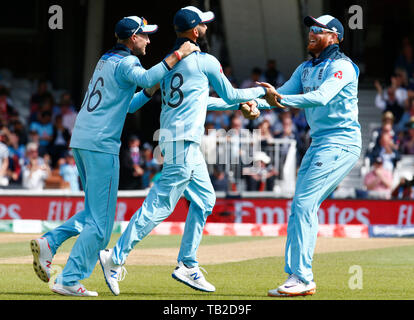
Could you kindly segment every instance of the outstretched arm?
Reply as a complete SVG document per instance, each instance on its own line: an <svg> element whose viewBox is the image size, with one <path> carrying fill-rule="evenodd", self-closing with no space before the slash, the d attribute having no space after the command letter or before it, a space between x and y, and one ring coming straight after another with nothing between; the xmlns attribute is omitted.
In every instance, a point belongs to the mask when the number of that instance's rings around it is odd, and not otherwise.
<svg viewBox="0 0 414 320"><path fill-rule="evenodd" d="M165 59L148 70L143 68L138 58L132 55L125 58L121 61L116 71L117 77L122 84L135 85L144 88L149 88L160 82L162 79L179 61L195 51L200 51L199 47L191 42L187 41L177 50L178 54L172 53Z"/></svg>
<svg viewBox="0 0 414 320"><path fill-rule="evenodd" d="M253 88L245 89L235 89L223 73L222 69L220 64L216 58L210 55L206 54L201 54L201 66L204 72L208 78L210 83L219 96L229 105L240 103L254 99L264 97L270 101L276 99L276 91L272 88L257 87Z"/></svg>
<svg viewBox="0 0 414 320"><path fill-rule="evenodd" d="M233 104L229 104L225 102L222 98L213 97L209 96L207 102L207 111L221 111L234 110L238 110L240 105L239 103Z"/></svg>
<svg viewBox="0 0 414 320"><path fill-rule="evenodd" d="M317 90L307 92L303 94L287 95L283 95L281 101L281 105L300 108L316 107L320 106L321 107L326 105L348 84L355 79L356 73L352 64L348 61L343 60L339 60L334 62L329 70L329 75Z"/></svg>
<svg viewBox="0 0 414 320"><path fill-rule="evenodd" d="M128 113L134 113L138 110L150 100L154 94L159 88L159 83L149 89L147 88L142 90L137 93L135 93L131 101L129 106Z"/></svg>

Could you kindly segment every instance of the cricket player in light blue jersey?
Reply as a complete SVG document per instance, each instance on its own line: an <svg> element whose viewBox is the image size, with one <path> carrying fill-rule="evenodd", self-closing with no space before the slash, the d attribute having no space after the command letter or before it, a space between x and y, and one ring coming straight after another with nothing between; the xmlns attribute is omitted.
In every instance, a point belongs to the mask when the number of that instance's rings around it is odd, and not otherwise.
<svg viewBox="0 0 414 320"><path fill-rule="evenodd" d="M45 282L49 282L52 259L57 250L64 241L73 236L79 236L71 251L69 258L62 272L53 284L52 291L58 294L76 296L98 296L96 292L88 291L79 281L90 276L97 262L99 251L105 248L109 242L114 223L119 177L119 160L120 138L126 115L137 87L152 88L148 92L146 88L137 95L139 99L146 100L160 81L174 66L179 60L198 49L196 45L186 42L172 54L148 70L143 68L137 56L146 54L146 46L150 43L148 35L159 28L155 25L148 25L145 19L133 15L122 19L116 24L115 33L118 40L116 46L104 54L97 63L80 111L77 117L70 143L85 193L85 207L62 225L39 238L31 241L31 247L34 258L33 264L36 274Z"/></svg>
<svg viewBox="0 0 414 320"><path fill-rule="evenodd" d="M135 245L139 242L172 213L179 199L183 194L190 202L189 210L186 221L180 249L177 260L178 264L172 274L173 278L195 289L207 292L215 292L215 287L206 280L198 265L196 253L201 240L205 223L215 204L215 192L211 183L206 164L200 149L201 138L203 134L208 102L210 84L227 105L233 105L265 96L271 103L276 101L276 91L271 87L266 90L262 87L238 90L234 89L223 73L220 64L215 57L205 53L195 52L180 62L161 81L160 88L162 95L162 109L160 119L161 123L159 145L164 157L164 163L160 178L150 190L142 205L133 216L114 248L100 251L100 261L108 286L115 295L120 294L118 280L122 279L123 267L128 255ZM173 19L177 35L177 39L173 51L186 41L191 40L194 44L198 38L204 37L207 29L206 23L214 19L214 12L203 12L190 5L178 11Z"/></svg>
<svg viewBox="0 0 414 320"><path fill-rule="evenodd" d="M361 150L361 133L358 118L358 84L359 68L339 49L339 44L343 39L344 29L340 21L328 14L316 19L308 15L303 22L310 27L308 49L313 58L301 64L286 83L278 89L280 105L287 107L304 108L310 131L312 142L303 159L298 173L295 192L288 224L285 252L285 271L289 276L284 284L268 292L269 296L286 296L309 295L315 293L316 287L312 270L312 260L318 232L318 210L321 204L335 189L354 166L359 158Z"/></svg>

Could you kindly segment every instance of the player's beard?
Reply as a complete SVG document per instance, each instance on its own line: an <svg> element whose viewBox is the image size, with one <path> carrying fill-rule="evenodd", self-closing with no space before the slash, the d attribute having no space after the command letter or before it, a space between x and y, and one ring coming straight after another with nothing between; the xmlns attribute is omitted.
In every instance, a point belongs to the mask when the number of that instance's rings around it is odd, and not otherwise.
<svg viewBox="0 0 414 320"><path fill-rule="evenodd" d="M308 52L309 52L315 55L319 55L325 48L329 46L329 39L326 37L322 37L324 38L316 38L314 43L312 43L309 41L307 48Z"/></svg>
<svg viewBox="0 0 414 320"><path fill-rule="evenodd" d="M210 49L209 43L207 37L205 33L203 36L198 37L197 42L197 43L199 46L201 51L204 52L208 53Z"/></svg>

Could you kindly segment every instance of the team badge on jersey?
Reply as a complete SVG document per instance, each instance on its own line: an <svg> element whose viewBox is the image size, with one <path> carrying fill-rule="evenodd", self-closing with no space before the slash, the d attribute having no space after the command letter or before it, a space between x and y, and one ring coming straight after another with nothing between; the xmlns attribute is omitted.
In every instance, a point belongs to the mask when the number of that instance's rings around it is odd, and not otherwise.
<svg viewBox="0 0 414 320"><path fill-rule="evenodd" d="M338 72L334 74L334 78L335 77L339 79L342 79L343 74L342 71L338 71Z"/></svg>

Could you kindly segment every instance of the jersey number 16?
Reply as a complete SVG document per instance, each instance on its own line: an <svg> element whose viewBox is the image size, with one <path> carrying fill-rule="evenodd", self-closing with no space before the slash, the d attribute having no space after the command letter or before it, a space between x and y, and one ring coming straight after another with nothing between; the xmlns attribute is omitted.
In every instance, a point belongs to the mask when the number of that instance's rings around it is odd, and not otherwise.
<svg viewBox="0 0 414 320"><path fill-rule="evenodd" d="M95 110L99 105L100 104L102 99L102 95L101 91L97 88L98 83L100 84L100 88L103 88L104 84L104 79L101 77L99 77L94 84L92 92L90 94L89 89L88 89L85 96L84 101L81 107L81 108L86 104L87 111L91 112ZM94 99L94 103L91 107L91 101L93 97L97 96L98 100Z"/></svg>

